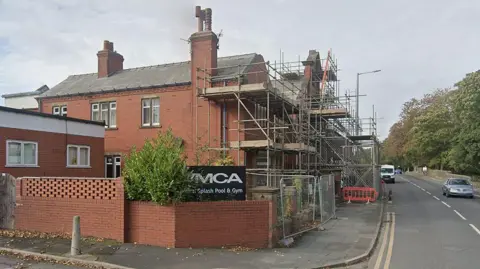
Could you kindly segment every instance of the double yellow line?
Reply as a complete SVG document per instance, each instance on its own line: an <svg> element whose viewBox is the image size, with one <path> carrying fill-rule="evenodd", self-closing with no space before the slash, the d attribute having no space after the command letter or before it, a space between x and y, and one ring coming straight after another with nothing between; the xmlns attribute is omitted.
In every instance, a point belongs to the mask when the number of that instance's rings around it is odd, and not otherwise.
<svg viewBox="0 0 480 269"><path fill-rule="evenodd" d="M393 212L388 212L387 215L387 224L384 231L382 243L377 258L374 268L375 269L380 269L382 262L386 246L388 241L388 246L385 260L383 269L389 269L393 252L394 237L395 231L395 213Z"/></svg>

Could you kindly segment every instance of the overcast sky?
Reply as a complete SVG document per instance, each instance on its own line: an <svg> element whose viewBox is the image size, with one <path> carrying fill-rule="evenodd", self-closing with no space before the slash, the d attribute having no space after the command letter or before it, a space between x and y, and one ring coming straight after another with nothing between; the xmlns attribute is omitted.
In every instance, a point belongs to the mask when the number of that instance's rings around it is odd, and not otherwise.
<svg viewBox="0 0 480 269"><path fill-rule="evenodd" d="M293 61L307 56L309 49L317 49L324 56L331 47L339 63L342 92L355 89L356 73L378 69L383 70L379 73L361 76L360 91L367 97L361 97L360 113L362 117L370 116L374 104L378 112L379 122L379 134L383 137L387 135L390 125L396 121L402 104L412 97L418 97L436 88L448 87L463 77L465 73L480 69L480 36L478 28L480 24L480 0L399 0L395 1L375 0L351 0L335 1L313 0L248 0L236 1L214 0L178 0L0 0L0 94L33 90L44 84L53 87L71 74L97 72L96 52L102 47L102 41L106 39L114 42L116 50L125 56L124 68L189 60L189 45L180 38L187 39L196 29L194 5L213 8L213 29L217 32L223 30L219 52L220 56L254 52L262 54L267 61L279 60L279 50L284 51L285 59Z"/></svg>

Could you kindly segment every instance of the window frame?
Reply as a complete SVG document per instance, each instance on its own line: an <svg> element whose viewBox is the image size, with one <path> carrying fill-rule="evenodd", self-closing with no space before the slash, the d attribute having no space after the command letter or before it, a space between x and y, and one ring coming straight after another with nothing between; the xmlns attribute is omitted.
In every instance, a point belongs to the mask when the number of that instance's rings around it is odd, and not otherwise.
<svg viewBox="0 0 480 269"><path fill-rule="evenodd" d="M108 129L113 129L117 128L117 102L115 101L105 101L101 102L94 102L90 104L90 111L91 109L90 118L93 121L105 122L105 128ZM115 122L113 125L111 120L113 111L115 112ZM102 112L103 112L106 111L107 113L107 120L102 118ZM99 120L95 120L94 117L94 112L98 113ZM102 105L106 105L105 104L107 105L107 110L102 110Z"/></svg>
<svg viewBox="0 0 480 269"><path fill-rule="evenodd" d="M7 139L6 142L6 155L5 166L8 167L39 167L38 164L38 150L39 150L38 146L38 142L33 141L19 140L15 140ZM19 143L21 144L20 155L21 163L19 164L11 164L8 162L9 152L9 143ZM24 161L24 145L27 144L34 144L35 146L35 164L25 164Z"/></svg>
<svg viewBox="0 0 480 269"><path fill-rule="evenodd" d="M144 127L157 127L161 126L160 114L161 116L160 109L161 105L160 104L160 97L150 97L146 98L142 98L141 101L141 126ZM145 117L144 108L148 108L149 109L150 119L148 123L145 123ZM154 108L158 108L158 122L153 122L154 116ZM154 100L158 100L158 105L154 106L153 103ZM144 106L144 101L148 101L148 106Z"/></svg>
<svg viewBox="0 0 480 269"><path fill-rule="evenodd" d="M68 144L66 150L66 167L69 168L91 168L91 147L87 145L80 145L72 144ZM80 149L82 149L83 148L87 148L88 152L87 164L85 165L83 165L79 164L80 156ZM70 154L69 149L73 147L77 149L76 159L77 157L77 164L70 164L69 161Z"/></svg>

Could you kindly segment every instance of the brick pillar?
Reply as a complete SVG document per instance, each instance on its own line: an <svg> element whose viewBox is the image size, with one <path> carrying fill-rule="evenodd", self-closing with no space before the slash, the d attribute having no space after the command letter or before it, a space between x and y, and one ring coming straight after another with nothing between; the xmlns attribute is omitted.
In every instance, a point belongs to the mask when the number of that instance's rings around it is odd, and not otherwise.
<svg viewBox="0 0 480 269"><path fill-rule="evenodd" d="M117 181L116 188L116 190L117 194L116 194L118 206L117 212L120 223L118 239L121 242L126 242L127 227L126 222L127 221L126 214L126 205L124 188L123 181L123 177L122 177L115 179Z"/></svg>
<svg viewBox="0 0 480 269"><path fill-rule="evenodd" d="M261 186L263 187L258 187L250 189L251 194L252 196L252 200L259 200L270 201L269 216L269 239L268 248L273 248L280 237L279 232L278 225L282 223L277 223L277 211L278 201L280 197L280 190L277 188L267 187Z"/></svg>

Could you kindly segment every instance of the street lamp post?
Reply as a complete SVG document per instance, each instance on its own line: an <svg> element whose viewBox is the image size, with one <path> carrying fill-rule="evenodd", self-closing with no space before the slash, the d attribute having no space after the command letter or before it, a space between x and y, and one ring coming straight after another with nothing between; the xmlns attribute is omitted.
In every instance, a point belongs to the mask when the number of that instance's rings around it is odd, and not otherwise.
<svg viewBox="0 0 480 269"><path fill-rule="evenodd" d="M359 134L360 125L359 110L359 96L360 98L359 85L360 75L375 73L377 73L381 71L379 68L378 70L376 70L365 72L357 73L356 88L356 108L355 115L356 125L355 132L358 137Z"/></svg>

